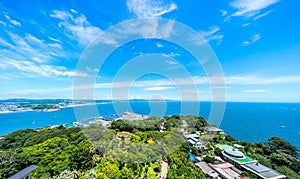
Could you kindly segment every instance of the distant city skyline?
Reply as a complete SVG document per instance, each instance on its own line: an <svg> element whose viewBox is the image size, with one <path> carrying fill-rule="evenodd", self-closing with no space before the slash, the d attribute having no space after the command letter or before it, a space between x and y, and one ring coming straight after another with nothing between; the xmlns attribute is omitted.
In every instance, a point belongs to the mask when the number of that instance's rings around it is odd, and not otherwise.
<svg viewBox="0 0 300 179"><path fill-rule="evenodd" d="M226 89L226 101L265 102L300 102L300 96L298 92L300 88L300 35L300 13L298 9L300 2L283 0L234 0L223 2L218 1L214 2L208 0L200 1L159 0L155 1L146 0L108 1L79 1L51 2L30 1L26 2L5 0L0 3L0 87L0 99L18 98L43 99L72 99L73 76L86 75L75 71L78 62L82 54L91 42L107 29L121 22L138 18L161 17L182 23L190 27L206 40L218 59L222 67L226 86L219 86ZM164 69L165 73L172 74L173 79L168 79L162 74L146 74L137 78L134 84L129 83L125 77L116 83L123 85L132 85L127 97L121 96L117 99L162 99L181 100L180 92L174 81L181 85L195 85L196 90L186 90L185 93L196 95L200 101L212 101L212 89L207 78L205 71L186 50L171 43L164 41L147 39L130 43L123 47L118 48L107 60L100 69L85 69L99 74L95 82L95 99L112 99L112 88L115 84L114 79L120 72L122 65L127 64L137 57L147 58L147 54L162 54L156 59L166 63L154 67ZM179 70L181 66L189 73L192 84L188 83ZM112 38L102 39L107 43L115 43ZM141 67L136 63L132 63L132 69ZM150 59L148 67L152 65ZM126 75L131 76L129 71Z"/></svg>

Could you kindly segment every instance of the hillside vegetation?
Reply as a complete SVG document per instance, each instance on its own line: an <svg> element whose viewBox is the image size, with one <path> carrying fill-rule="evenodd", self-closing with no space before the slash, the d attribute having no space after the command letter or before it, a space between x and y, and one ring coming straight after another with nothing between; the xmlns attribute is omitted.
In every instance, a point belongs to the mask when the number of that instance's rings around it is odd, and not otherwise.
<svg viewBox="0 0 300 179"><path fill-rule="evenodd" d="M165 118L164 123L158 118L153 117L144 121L132 122L119 120L112 123L105 133L100 132L104 130L102 126L95 124L91 125L83 130L79 128L65 127L61 126L53 128L48 127L38 130L19 130L6 135L0 142L0 178L7 178L28 166L33 164L39 166L35 171L30 174L33 178L79 178L83 179L92 178L109 178L113 179L126 178L155 178L160 175L161 165L163 159L169 163L167 178L208 178L189 158L187 152L191 151L197 156L206 155L205 160L215 161L209 156L220 151L214 146L219 143L233 144L238 143L244 146L243 152L247 155L257 160L261 163L278 171L290 178L300 178L300 164L298 157L297 149L285 140L277 137L270 138L268 143L258 143L254 144L250 143L237 141L228 135L224 134L217 135L207 140L206 147L201 151L190 147L177 133L170 135L176 127L187 124L182 124L180 119L185 118L188 124L195 127L189 132L203 131L207 123L202 117L190 116L183 116L174 115ZM127 154L120 150L114 153L109 153L107 146L111 145L110 141L114 141L122 149L131 146L130 150L137 150L139 146L148 146L159 142L163 143L166 138L168 142L173 141L178 141L181 143L171 144L167 145L179 145L174 151L168 152L168 147L162 148L151 147L147 153L157 150L157 153L153 153L151 161L142 152L129 157L134 160L130 161L126 160ZM102 142L97 143L98 138L105 139L106 144ZM166 130L163 132L159 131L163 123Z"/></svg>

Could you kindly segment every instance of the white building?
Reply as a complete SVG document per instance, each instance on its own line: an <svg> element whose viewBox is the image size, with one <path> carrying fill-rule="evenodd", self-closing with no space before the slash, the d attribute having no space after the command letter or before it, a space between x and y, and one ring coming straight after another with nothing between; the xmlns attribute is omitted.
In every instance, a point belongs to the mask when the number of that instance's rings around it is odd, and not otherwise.
<svg viewBox="0 0 300 179"><path fill-rule="evenodd" d="M185 138L191 146L198 148L200 148L204 147L204 142L202 141L201 140L197 134L189 134L184 136Z"/></svg>

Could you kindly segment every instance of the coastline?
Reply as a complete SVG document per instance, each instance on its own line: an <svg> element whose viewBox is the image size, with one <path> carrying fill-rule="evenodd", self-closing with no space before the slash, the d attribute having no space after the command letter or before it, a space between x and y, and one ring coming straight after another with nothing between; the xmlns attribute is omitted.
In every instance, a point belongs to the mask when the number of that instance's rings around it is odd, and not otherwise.
<svg viewBox="0 0 300 179"><path fill-rule="evenodd" d="M227 105L225 114L220 127L227 133L237 139L253 143L258 142L266 142L269 137L278 136L287 140L300 149L300 143L299 139L300 135L300 121L297 119L300 114L300 104L272 103L245 103L229 102ZM55 112L18 111L2 113L0 115L0 124L1 126L0 135L4 135L20 129L32 129L61 124L69 124L73 127L72 122L77 121L72 106L66 106ZM122 106L123 102L118 103L117 101L113 102L108 101L103 103L99 102L96 104L99 111L99 115L109 117L109 114L114 114L115 112L114 107L115 103ZM152 114L147 103L136 101L131 101L130 104L133 112L144 114ZM165 116L176 114L178 114L180 109L181 102L167 102L168 106ZM202 107L199 115L207 119L209 115L210 107L210 103L202 102L198 104ZM94 117L93 114L86 114L85 118ZM188 101L188 105L196 105L193 103ZM154 104L157 108L160 104ZM131 109L124 108L124 111ZM281 128L281 126L286 126L285 128ZM86 105L92 105L90 103ZM186 113L182 115L188 115ZM270 121L272 124L270 127Z"/></svg>
<svg viewBox="0 0 300 179"><path fill-rule="evenodd" d="M18 113L35 112L54 112L59 111L65 108L70 108L85 106L101 104L109 104L112 102L101 102L97 103L92 103L76 104L72 104L65 106L60 106L59 108L47 109L39 110L29 109L31 108L24 110L20 110L18 111L19 110L14 111L8 110L0 111L0 114L3 114Z"/></svg>

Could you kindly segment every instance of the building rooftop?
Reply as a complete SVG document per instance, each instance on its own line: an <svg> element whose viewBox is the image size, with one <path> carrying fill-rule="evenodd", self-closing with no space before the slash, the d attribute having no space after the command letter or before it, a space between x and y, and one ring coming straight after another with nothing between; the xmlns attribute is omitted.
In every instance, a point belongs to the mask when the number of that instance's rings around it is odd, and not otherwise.
<svg viewBox="0 0 300 179"><path fill-rule="evenodd" d="M233 170L232 169L233 165L227 162L223 162L225 163L215 164L207 164L211 167L218 173L219 173L220 176L221 174L221 178L224 177L222 178L227 178L231 179L232 177L232 179L239 178L240 174L236 172Z"/></svg>
<svg viewBox="0 0 300 179"><path fill-rule="evenodd" d="M36 165L31 165L27 167L17 173L7 179L21 179L26 177L26 176L37 168L39 167Z"/></svg>
<svg viewBox="0 0 300 179"><path fill-rule="evenodd" d="M199 136L196 134L187 134L189 135L185 135L185 138L189 139L187 138L192 138L199 139Z"/></svg>
<svg viewBox="0 0 300 179"><path fill-rule="evenodd" d="M186 140L193 145L197 143L197 142L191 139Z"/></svg>
<svg viewBox="0 0 300 179"><path fill-rule="evenodd" d="M223 130L219 128L212 126L206 126L205 129L206 131L211 132L222 132Z"/></svg>
<svg viewBox="0 0 300 179"><path fill-rule="evenodd" d="M227 162L223 162L225 163L214 164L210 164L213 166L217 168L229 168L233 167L233 165Z"/></svg>
<svg viewBox="0 0 300 179"><path fill-rule="evenodd" d="M206 162L201 162L194 164L199 167L203 172L204 173L210 176L211 177L215 178L219 176L219 174L214 171Z"/></svg>
<svg viewBox="0 0 300 179"><path fill-rule="evenodd" d="M204 145L204 142L202 141L201 140L197 134L187 134L189 135L184 135L185 139L192 145L196 147L200 147Z"/></svg>
<svg viewBox="0 0 300 179"><path fill-rule="evenodd" d="M247 163L256 162L256 161L247 156L244 155L244 154L233 147L229 145L223 144L219 144L215 147L221 148L219 149L223 150L223 155L225 155L235 162L240 163L238 164L243 164ZM236 156L240 156L240 158L238 157ZM242 157L243 156L245 157Z"/></svg>
<svg viewBox="0 0 300 179"><path fill-rule="evenodd" d="M239 149L242 148L243 148L243 146L238 144L234 144L234 147Z"/></svg>
<svg viewBox="0 0 300 179"><path fill-rule="evenodd" d="M239 159L245 159L245 155L241 152L233 148L231 149L225 149L224 152L225 154L231 156L229 157L233 157Z"/></svg>
<svg viewBox="0 0 300 179"><path fill-rule="evenodd" d="M259 173L264 172L272 170L271 169L263 165L256 162L253 163L245 164L246 166Z"/></svg>
<svg viewBox="0 0 300 179"><path fill-rule="evenodd" d="M234 158L232 157L231 159L236 162L240 164L244 164L248 163L257 162L251 158L247 156L246 155L244 159L240 159Z"/></svg>
<svg viewBox="0 0 300 179"><path fill-rule="evenodd" d="M257 162L251 162L253 163L248 163L243 165L243 167L250 171L251 171L257 175L265 179L278 179L287 177L283 175Z"/></svg>

